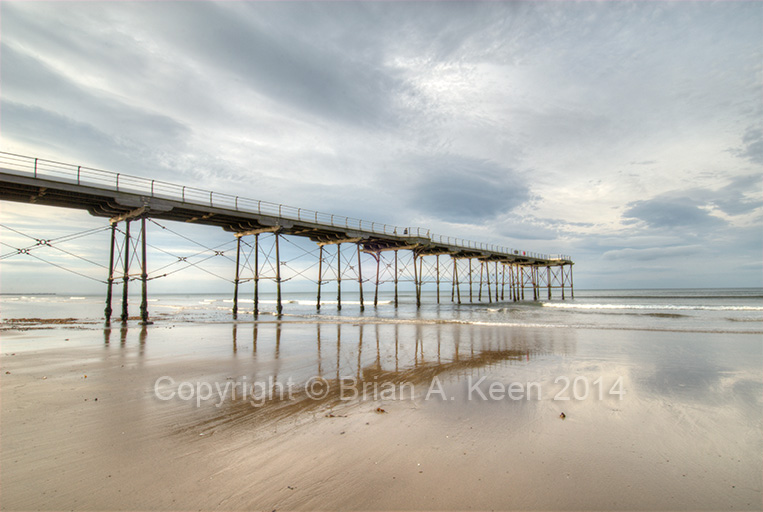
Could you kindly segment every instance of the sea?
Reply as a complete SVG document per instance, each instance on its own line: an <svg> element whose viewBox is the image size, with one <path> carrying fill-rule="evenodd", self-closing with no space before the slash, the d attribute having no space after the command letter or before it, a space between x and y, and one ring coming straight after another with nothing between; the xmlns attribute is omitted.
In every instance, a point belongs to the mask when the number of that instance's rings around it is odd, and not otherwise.
<svg viewBox="0 0 763 512"><path fill-rule="evenodd" d="M763 288L744 288L722 289L699 289L575 290L574 299L567 293L566 299L511 301L488 301L485 295L477 302L477 290L472 293L475 302L468 302L468 292L462 292L462 303L451 302L450 291L441 293L439 299L434 291L422 291L421 308L417 308L413 291L400 292L396 308L392 291L380 291L376 307L371 293L365 292L363 309L357 292L343 291L340 310L333 290L324 290L324 297L334 295L330 300L322 300L318 311L314 293L284 293L282 322L309 321L352 323L364 322L383 323L451 324L560 329L587 329L763 334ZM156 324L171 323L213 323L269 321L276 319L276 297L274 293L261 293L258 301L259 315L253 316L253 298L239 295L238 314L234 320L232 313L233 303L232 293L222 294L152 294L148 301L150 320ZM0 316L5 327L39 324L59 320L85 328L100 328L103 322L104 296L58 294L54 295L0 295ZM129 314L135 320L139 314L140 297L130 297ZM122 303L114 297L112 322L119 319Z"/></svg>

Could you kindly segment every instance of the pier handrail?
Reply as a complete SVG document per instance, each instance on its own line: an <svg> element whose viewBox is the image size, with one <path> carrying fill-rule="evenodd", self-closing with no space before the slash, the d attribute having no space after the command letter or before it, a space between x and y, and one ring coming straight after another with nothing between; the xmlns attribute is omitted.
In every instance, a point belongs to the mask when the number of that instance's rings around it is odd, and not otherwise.
<svg viewBox="0 0 763 512"><path fill-rule="evenodd" d="M154 198L171 200L189 204L229 209L242 212L275 217L284 219L354 230L381 235L416 238L459 248L546 260L557 260L572 261L567 255L549 255L482 243L431 233L428 229L417 227L401 227L301 208L222 193L146 178L94 168L0 151L0 164L6 170L30 175L37 179L48 178L62 182L117 192L135 193Z"/></svg>

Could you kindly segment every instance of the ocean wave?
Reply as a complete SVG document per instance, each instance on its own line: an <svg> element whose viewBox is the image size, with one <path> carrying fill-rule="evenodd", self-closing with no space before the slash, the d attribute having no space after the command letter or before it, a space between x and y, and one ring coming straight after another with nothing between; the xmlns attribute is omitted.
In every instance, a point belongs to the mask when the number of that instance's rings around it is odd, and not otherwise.
<svg viewBox="0 0 763 512"><path fill-rule="evenodd" d="M584 298L591 299L616 300L617 299L643 299L668 300L672 299L691 300L696 300L709 299L713 300L734 299L763 299L763 294L757 293L721 294L688 294L659 294L615 295L594 295L586 294Z"/></svg>
<svg viewBox="0 0 763 512"><path fill-rule="evenodd" d="M310 306L314 307L318 304L316 300L304 299L306 300L299 300L293 301L298 304L304 306ZM335 305L339 303L334 300L321 300L321 306L328 305ZM360 301L349 301L343 300L342 303L344 305L360 305ZM390 300L385 301L378 301L378 305L388 305L394 302ZM364 305L373 304L373 300L369 301L364 301Z"/></svg>
<svg viewBox="0 0 763 512"><path fill-rule="evenodd" d="M303 319L303 321L335 324L370 325L430 325L501 328L560 329L626 331L671 332L721 334L750 334L761 335L763 331L755 330L740 330L701 328L677 328L604 325L577 323L553 323L492 321L478 320L447 319L405 318L396 318L323 315L289 315L294 319Z"/></svg>
<svg viewBox="0 0 763 512"><path fill-rule="evenodd" d="M755 306L725 306L697 305L647 304L581 304L543 303L542 306L547 307L561 309L596 310L691 310L714 311L763 311L763 307Z"/></svg>

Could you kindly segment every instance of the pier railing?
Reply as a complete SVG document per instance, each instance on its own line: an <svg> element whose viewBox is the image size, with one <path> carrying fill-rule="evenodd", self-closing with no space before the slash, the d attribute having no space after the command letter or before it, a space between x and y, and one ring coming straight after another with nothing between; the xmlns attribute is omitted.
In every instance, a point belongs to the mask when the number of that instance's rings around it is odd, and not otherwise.
<svg viewBox="0 0 763 512"><path fill-rule="evenodd" d="M222 193L125 174L0 151L0 166L6 171L31 177L85 186L116 192L131 193L196 205L214 207L320 225L400 238L427 239L434 243L460 248L547 260L571 261L568 255L552 255L520 250L431 233L429 229L418 227L403 227L322 212Z"/></svg>

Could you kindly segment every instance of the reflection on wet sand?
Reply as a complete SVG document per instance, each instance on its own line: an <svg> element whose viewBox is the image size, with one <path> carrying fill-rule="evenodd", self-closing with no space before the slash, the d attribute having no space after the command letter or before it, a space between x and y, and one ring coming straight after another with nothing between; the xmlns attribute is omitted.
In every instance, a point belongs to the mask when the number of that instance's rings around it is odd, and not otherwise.
<svg viewBox="0 0 763 512"><path fill-rule="evenodd" d="M60 346L71 331L52 332L57 348L14 351L6 345L3 358L2 465L3 506L9 509L248 509L268 507L272 510L359 509L643 510L752 509L761 502L761 349L758 336L626 331L616 335L603 330L522 328L457 323L372 321L357 318L339 323L306 321L174 324L81 331L81 347ZM242 383L263 383L270 392L292 380L296 385L292 398L212 400L199 403L187 383ZM468 382L484 378L487 395L493 384L540 383L543 399L470 400ZM336 384L347 377L355 389L370 388L371 400L340 401ZM423 399L436 376L453 401ZM159 399L155 385L163 375L175 381L159 391L192 394L187 398ZM335 390L313 401L304 390L311 379ZM384 389L403 389L402 382L415 387L415 401L409 401L409 387L387 399ZM16 346L42 339L35 332L16 341ZM609 393L622 376L624 396ZM557 376L568 379L570 387L554 386Z"/></svg>
<svg viewBox="0 0 763 512"><path fill-rule="evenodd" d="M139 358L145 357L146 345L148 338L148 326L144 324L139 326L138 335L138 354ZM122 349L126 349L128 344L128 335L130 330L126 323L122 323L119 329L119 344ZM109 347L111 343L112 330L114 329L108 323L103 330L104 336L104 346ZM235 346L236 340L235 327L234 325L233 341L235 354Z"/></svg>
<svg viewBox="0 0 763 512"><path fill-rule="evenodd" d="M295 323L252 324L252 349L250 370L244 374L226 378L237 391L217 407L209 407L205 414L194 416L194 424L184 426L181 431L207 432L243 425L253 421L260 423L280 420L302 412L327 412L339 404L365 399L386 398L397 399L393 390L404 389L425 392L434 377L452 375L499 366L526 364L539 355L555 353L567 354L575 351L574 332L558 331L538 336L531 331L446 324L425 325L371 324L349 324L337 323L332 337L333 325L316 323L314 340L294 342ZM238 357L238 331L242 326L233 327L233 355ZM359 391L348 399L348 389Z"/></svg>

